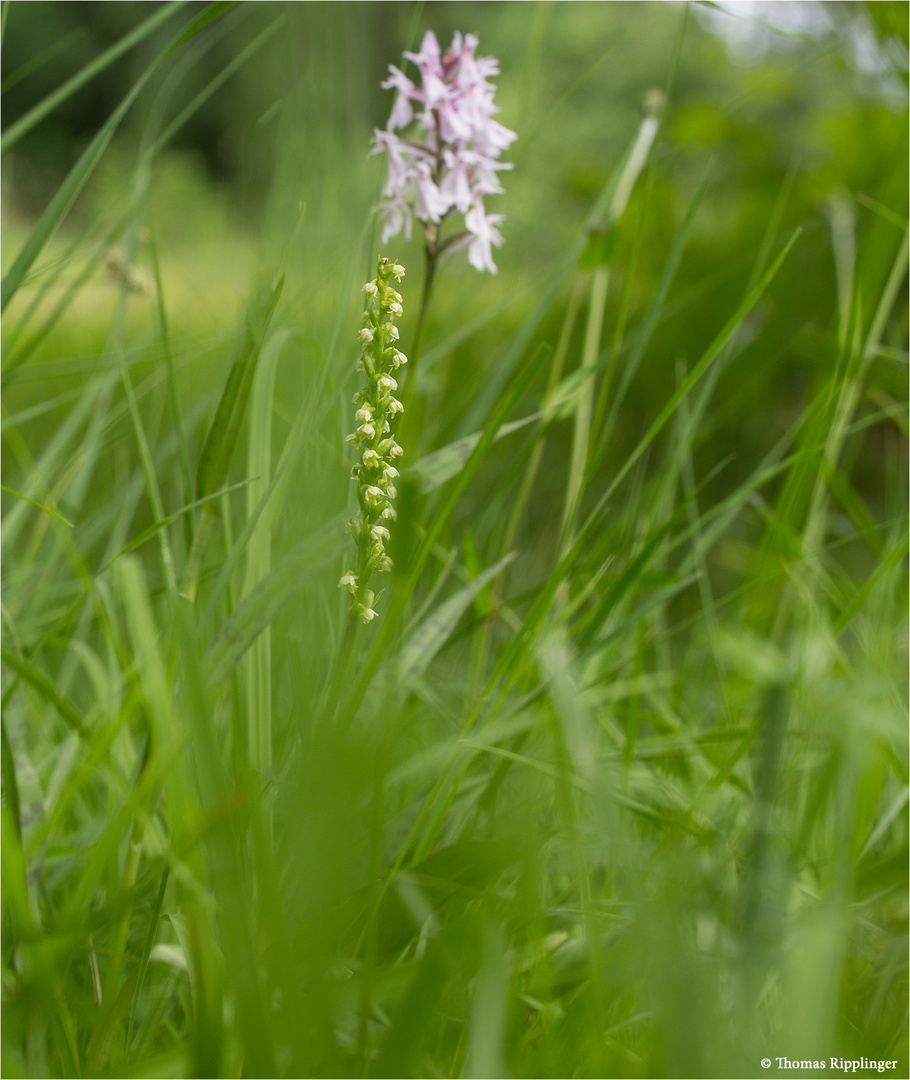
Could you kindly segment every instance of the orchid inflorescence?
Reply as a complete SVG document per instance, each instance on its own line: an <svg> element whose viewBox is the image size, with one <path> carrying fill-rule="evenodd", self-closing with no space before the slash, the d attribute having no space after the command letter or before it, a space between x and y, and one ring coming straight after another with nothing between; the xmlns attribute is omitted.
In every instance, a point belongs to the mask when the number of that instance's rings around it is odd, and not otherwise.
<svg viewBox="0 0 910 1080"><path fill-rule="evenodd" d="M359 515L347 523L347 529L358 546L359 556L357 572L346 571L338 586L349 590L354 598L352 611L366 624L378 614L373 608L374 594L367 586L373 573L391 570L392 562L384 549L389 537L388 523L397 517L392 503L397 493L393 481L399 474L392 462L403 454L391 433L391 420L404 409L393 394L398 384L393 374L408 358L395 347L400 335L393 319L402 315L402 298L392 285L392 278L399 283L405 272L404 267L381 257L376 277L361 289L367 299L363 328L357 333L362 352L356 369L366 372L368 383L354 395L353 401L357 408L355 418L359 426L345 440L359 449L360 459L351 470L351 477L358 482Z"/></svg>
<svg viewBox="0 0 910 1080"><path fill-rule="evenodd" d="M488 78L499 73L495 57L474 57L478 42L476 35L455 33L450 48L442 55L435 35L427 30L419 53L403 53L418 66L422 80L420 88L396 66L390 65L391 76L381 86L398 90L387 130L376 130L372 153L387 152L390 171L380 207L385 213L383 242L403 230L407 239L411 237L411 213L424 225L428 249L435 254L468 246L469 261L476 269L497 273L490 249L503 243L497 226L503 215L486 213L482 198L502 191L496 172L512 166L498 161L499 155L517 136L492 118L498 110L493 102L494 87ZM438 245L439 226L453 211L464 215L465 230ZM409 128L405 138L394 133ZM421 107L415 116L414 102Z"/></svg>

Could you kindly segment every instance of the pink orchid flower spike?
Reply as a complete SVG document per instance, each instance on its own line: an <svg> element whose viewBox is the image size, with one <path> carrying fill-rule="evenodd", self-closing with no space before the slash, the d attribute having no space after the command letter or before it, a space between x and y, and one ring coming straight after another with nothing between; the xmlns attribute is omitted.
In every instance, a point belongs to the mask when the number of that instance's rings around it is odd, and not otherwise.
<svg viewBox="0 0 910 1080"><path fill-rule="evenodd" d="M476 57L477 35L455 33L451 45L443 55L433 31L426 31L419 52L404 52L404 58L415 63L420 75L420 85L393 64L382 87L397 91L387 129L375 131L372 152L388 154L388 175L379 209L384 214L383 243L403 230L410 237L412 215L423 224L431 256L467 247L469 261L477 270L497 273L491 250L504 242L496 225L504 219L501 214L486 214L483 197L503 192L497 173L512 166L498 160L501 153L513 142L517 135L492 118L498 110L493 100L495 88L490 79L500 71L495 57ZM464 231L440 242L439 226L454 214L464 215Z"/></svg>

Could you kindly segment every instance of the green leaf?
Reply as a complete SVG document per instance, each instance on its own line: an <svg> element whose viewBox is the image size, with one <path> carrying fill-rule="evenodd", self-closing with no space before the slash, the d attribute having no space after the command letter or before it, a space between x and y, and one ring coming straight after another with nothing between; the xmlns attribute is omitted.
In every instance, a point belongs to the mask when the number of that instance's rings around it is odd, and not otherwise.
<svg viewBox="0 0 910 1080"><path fill-rule="evenodd" d="M221 629L206 654L211 681L216 684L226 679L250 646L313 574L323 570L325 559L337 550L339 526L333 521L330 528L323 530L299 543L278 563L236 609Z"/></svg>
<svg viewBox="0 0 910 1080"><path fill-rule="evenodd" d="M422 674L453 632L460 618L484 587L489 582L517 556L517 552L511 552L487 569L449 598L431 615L417 629L402 650L399 659L400 679L406 684Z"/></svg>
<svg viewBox="0 0 910 1080"><path fill-rule="evenodd" d="M712 829L708 823L699 819L695 815L669 807L647 803L623 794L610 786L603 793L609 801L659 825L680 830L696 837L703 837L712 834ZM559 769L550 762L517 753L506 748L488 744L475 739L461 739L460 744L481 753L485 753L526 766L556 782L562 778ZM591 783L570 770L567 781L575 788L590 793Z"/></svg>
<svg viewBox="0 0 910 1080"><path fill-rule="evenodd" d="M95 573L95 577L99 576L121 557L137 549L162 530L177 520L183 515L222 497L222 496L249 484L252 480L248 479L226 487L218 491L189 503L172 514L153 523L137 535L114 556L110 559Z"/></svg>
<svg viewBox="0 0 910 1080"><path fill-rule="evenodd" d="M206 26L228 10L235 6L238 0L217 0L211 4L191 23L186 28L169 47L165 55L171 55L177 51L197 34Z"/></svg>
<svg viewBox="0 0 910 1080"><path fill-rule="evenodd" d="M227 80L254 55L265 42L270 39L285 22L284 18L277 18L246 47L234 57L217 74L186 106L174 119L150 147L144 160L154 157Z"/></svg>
<svg viewBox="0 0 910 1080"><path fill-rule="evenodd" d="M474 985L474 993L467 1035L467 1060L464 1073L466 1077L489 1078L510 1076L505 1060L509 984L511 969L511 960L506 941L501 929L490 921L485 921L483 929L482 960Z"/></svg>
<svg viewBox="0 0 910 1080"><path fill-rule="evenodd" d="M129 1050L136 1011L146 972L157 932L169 876L169 869L167 865L162 873L157 896L149 922L148 928L144 942L131 1005L127 1031L126 1045Z"/></svg>
<svg viewBox="0 0 910 1080"><path fill-rule="evenodd" d="M32 505L46 513L52 517L61 521L72 529L75 525L55 510L5 485L0 485L1 490Z"/></svg>
<svg viewBox="0 0 910 1080"><path fill-rule="evenodd" d="M585 225L579 232L555 270L535 305L513 337L510 347L492 369L467 417L466 426L474 427L488 413L515 375L517 369L566 279L575 268L587 242L587 228L601 221L614 199L623 176L639 142L639 132L631 143L624 161L616 168L599 193Z"/></svg>
<svg viewBox="0 0 910 1080"><path fill-rule="evenodd" d="M506 418L517 405L528 390L550 350L546 345L541 344L528 360L514 379L508 390L496 404L480 437L474 445L456 483L449 490L418 551L411 574L412 581L415 585L424 565L457 503L499 432Z"/></svg>
<svg viewBox="0 0 910 1080"><path fill-rule="evenodd" d="M464 565L469 580L473 580L479 577L483 572L483 563L476 542L473 530L469 529L465 534L463 547L464 551ZM487 584L474 599L474 608L478 617L487 618L493 614L492 588Z"/></svg>
<svg viewBox="0 0 910 1080"><path fill-rule="evenodd" d="M681 225L676 234L657 288L654 293L631 351L622 368L622 377L613 397L608 418L604 426L593 456L594 461L599 460L606 447L625 394L638 368L662 313L669 289L674 279L687 245L701 199L706 188L708 177L705 175L691 202Z"/></svg>
<svg viewBox="0 0 910 1080"><path fill-rule="evenodd" d="M908 534L905 532L901 541L893 546L879 564L876 570L856 593L853 598L840 615L834 627L835 634L840 636L865 605L874 589L881 579L896 568L907 555L908 549Z"/></svg>
<svg viewBox="0 0 910 1080"><path fill-rule="evenodd" d="M674 393L614 478L607 491L598 504L589 521L599 514L603 506L674 413L680 402L703 376L744 318L764 293L800 234L802 229L797 229L766 273L739 305Z"/></svg>
<svg viewBox="0 0 910 1080"><path fill-rule="evenodd" d="M235 359L202 451L197 476L197 497L202 498L223 485L239 434L251 388L257 360L270 322L281 295L285 278L283 274L273 286L263 288L253 297L245 316L245 331L239 354Z"/></svg>
<svg viewBox="0 0 910 1080"><path fill-rule="evenodd" d="M0 747L2 770L3 796L10 814L17 838L20 843L22 834L21 822L20 801L14 759L7 732L6 722L0 719Z"/></svg>
<svg viewBox="0 0 910 1080"><path fill-rule="evenodd" d="M615 581L600 603L587 628L579 638L579 646L583 648L590 644L601 629L606 619L622 598L640 579L658 547L671 530L675 519L671 519L653 533L647 540L640 551L625 570Z"/></svg>
<svg viewBox="0 0 910 1080"><path fill-rule="evenodd" d="M30 661L13 653L3 646L0 650L0 656L5 664L38 692L40 696L52 704L70 727L84 737L88 736L89 732L82 717L57 691L49 679Z"/></svg>
<svg viewBox="0 0 910 1080"><path fill-rule="evenodd" d="M120 1023L126 1016L135 991L138 973L135 968L129 975L115 998L109 1005L105 999L100 1015L94 1022L92 1035L85 1053L85 1074L92 1076L103 1075L105 1066L115 1041Z"/></svg>
<svg viewBox="0 0 910 1080"><path fill-rule="evenodd" d="M422 492L426 494L440 486L462 470L482 437L483 432L476 432L459 439L431 453L426 455L405 471L407 475L416 478ZM498 440L533 423L544 416L544 412L537 412L522 419L504 424L494 433L493 442Z"/></svg>

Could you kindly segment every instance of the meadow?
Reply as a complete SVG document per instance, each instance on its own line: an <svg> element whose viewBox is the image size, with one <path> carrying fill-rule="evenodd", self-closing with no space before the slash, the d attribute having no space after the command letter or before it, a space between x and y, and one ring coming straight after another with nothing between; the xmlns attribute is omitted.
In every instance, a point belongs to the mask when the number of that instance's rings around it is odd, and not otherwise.
<svg viewBox="0 0 910 1080"><path fill-rule="evenodd" d="M15 1077L593 1077L908 1076L907 387L907 3L481 3L4 3L2 333L2 1076ZM408 189L413 233L383 237L388 154L369 151L396 102L389 64L418 86L428 30L446 51L456 31L478 35L477 56L492 56L503 169L486 178L486 219L454 202L427 223L444 185Z"/></svg>

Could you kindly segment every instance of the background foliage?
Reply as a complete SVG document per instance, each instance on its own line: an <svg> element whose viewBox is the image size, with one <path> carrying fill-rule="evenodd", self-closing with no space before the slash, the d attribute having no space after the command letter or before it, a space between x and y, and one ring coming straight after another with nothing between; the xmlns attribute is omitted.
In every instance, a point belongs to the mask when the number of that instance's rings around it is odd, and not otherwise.
<svg viewBox="0 0 910 1080"><path fill-rule="evenodd" d="M907 4L568 3L4 3L3 266L3 1076L754 1076L761 1058L893 1058L906 1076ZM361 288L382 253L406 264L404 351L417 314L423 257L419 238L379 247L374 217L384 164L366 151L392 104L378 82L427 29L475 31L500 62L500 120L519 133L493 210L507 214L497 277L480 276L457 254L440 268L415 390L424 415L393 538L397 569L378 603L381 618L345 643L344 522L353 500L348 447ZM666 101L655 145L625 207L610 201L655 88ZM611 240L600 263L588 237L608 220ZM605 310L592 298L609 275Z"/></svg>

